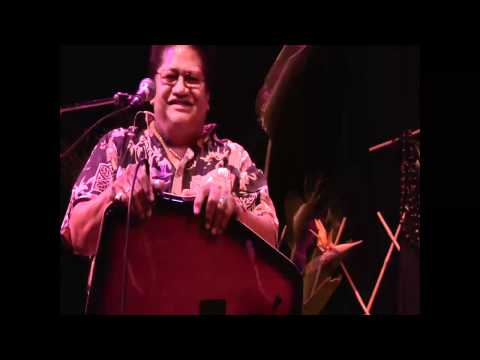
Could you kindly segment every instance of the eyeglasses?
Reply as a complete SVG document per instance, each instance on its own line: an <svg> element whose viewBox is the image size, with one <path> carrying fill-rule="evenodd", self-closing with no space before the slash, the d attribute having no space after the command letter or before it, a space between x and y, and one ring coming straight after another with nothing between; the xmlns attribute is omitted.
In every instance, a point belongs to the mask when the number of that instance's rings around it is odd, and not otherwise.
<svg viewBox="0 0 480 360"><path fill-rule="evenodd" d="M185 86L191 89L196 89L200 88L204 81L201 75L190 72L186 72L182 74L178 72L174 71L170 71L163 73L157 72L163 84L174 87L181 76L183 78L183 82Z"/></svg>

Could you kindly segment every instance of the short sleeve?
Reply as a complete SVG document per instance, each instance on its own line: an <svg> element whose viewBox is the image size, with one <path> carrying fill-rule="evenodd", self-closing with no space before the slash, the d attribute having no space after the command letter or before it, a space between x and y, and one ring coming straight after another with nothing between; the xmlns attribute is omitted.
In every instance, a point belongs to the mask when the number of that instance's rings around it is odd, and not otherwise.
<svg viewBox="0 0 480 360"><path fill-rule="evenodd" d="M119 156L119 146L124 138L126 129L115 129L103 136L93 149L90 156L78 177L72 189L71 195L65 216L62 223L60 233L63 239L69 244L71 244L70 227L70 217L72 209L80 202L90 200L103 192L110 186L113 181L118 168Z"/></svg>
<svg viewBox="0 0 480 360"><path fill-rule="evenodd" d="M251 159L248 153L243 147L238 144L232 142L228 145L231 149L228 162L230 166L238 169L238 182L236 186L235 193L241 206L248 211L258 216L269 216L272 220L276 227L277 233L279 225L274 205L269 195L268 187L266 178L262 170L257 168L255 164Z"/></svg>

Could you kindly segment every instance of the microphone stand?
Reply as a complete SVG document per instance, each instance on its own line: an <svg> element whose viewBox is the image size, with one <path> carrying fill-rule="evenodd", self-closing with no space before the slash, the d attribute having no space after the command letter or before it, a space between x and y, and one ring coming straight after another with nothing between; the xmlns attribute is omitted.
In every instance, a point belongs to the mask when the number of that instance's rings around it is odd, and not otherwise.
<svg viewBox="0 0 480 360"><path fill-rule="evenodd" d="M113 116L125 111L131 108L130 102L133 98L133 96L126 93L117 92L113 98L98 99L91 101L79 103L66 107L60 109L60 116L64 113L69 112L109 105L113 104L117 106L122 106L121 108L115 111L108 114L100 119L83 133L67 150L60 154L60 160L64 159L93 129L106 119Z"/></svg>
<svg viewBox="0 0 480 360"><path fill-rule="evenodd" d="M89 101L73 104L73 105L60 108L60 115L69 112L82 110L86 109L99 107L109 105L122 106L126 106L129 102L131 100L132 96L126 93L118 92L112 97L106 98Z"/></svg>

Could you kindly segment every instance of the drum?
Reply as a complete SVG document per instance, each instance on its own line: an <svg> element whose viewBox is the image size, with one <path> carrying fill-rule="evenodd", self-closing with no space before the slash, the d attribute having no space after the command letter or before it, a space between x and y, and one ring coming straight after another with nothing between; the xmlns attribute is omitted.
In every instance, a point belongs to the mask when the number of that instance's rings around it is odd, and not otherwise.
<svg viewBox="0 0 480 360"><path fill-rule="evenodd" d="M245 315L258 314L273 315L300 314L302 306L302 278L294 264L280 252L239 222L232 219L226 231L221 235L211 235L203 226L203 216L194 216L192 200L166 194L157 197L151 217L148 221L130 223L126 242L126 208L120 204L112 204L105 212L97 254L92 262L86 308L86 314L186 315L209 314L226 314Z"/></svg>

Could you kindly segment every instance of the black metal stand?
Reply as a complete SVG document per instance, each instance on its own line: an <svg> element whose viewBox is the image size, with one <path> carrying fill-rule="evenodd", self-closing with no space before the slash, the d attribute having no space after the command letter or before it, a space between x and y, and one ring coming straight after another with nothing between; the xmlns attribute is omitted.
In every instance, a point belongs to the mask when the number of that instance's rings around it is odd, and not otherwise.
<svg viewBox="0 0 480 360"><path fill-rule="evenodd" d="M64 159L86 136L92 130L102 122L106 119L116 115L131 108L130 101L132 100L132 96L126 93L117 92L113 98L98 99L91 101L79 103L66 107L60 109L60 115L67 112L77 111L92 108L109 105L121 106L121 108L110 113L103 117L94 124L89 128L66 150L60 155L60 160Z"/></svg>
<svg viewBox="0 0 480 360"><path fill-rule="evenodd" d="M118 92L113 97L109 98L98 99L90 101L78 103L67 107L60 108L60 115L63 115L64 113L76 111L104 106L111 105L120 106L124 106L128 105L130 100L131 100L132 96L126 93Z"/></svg>

